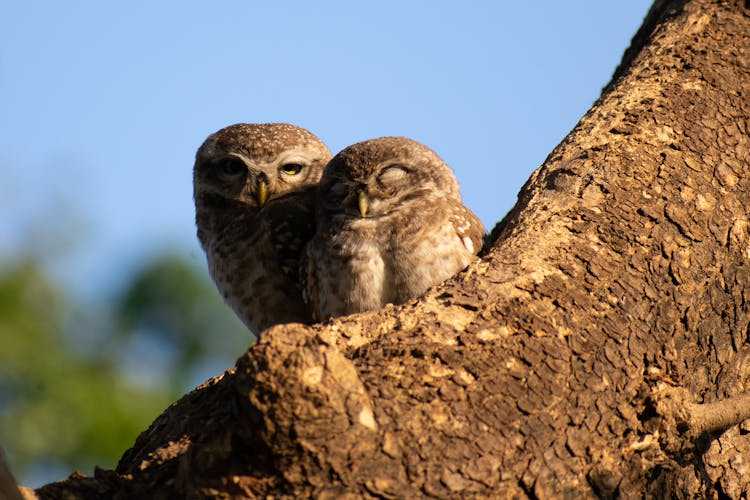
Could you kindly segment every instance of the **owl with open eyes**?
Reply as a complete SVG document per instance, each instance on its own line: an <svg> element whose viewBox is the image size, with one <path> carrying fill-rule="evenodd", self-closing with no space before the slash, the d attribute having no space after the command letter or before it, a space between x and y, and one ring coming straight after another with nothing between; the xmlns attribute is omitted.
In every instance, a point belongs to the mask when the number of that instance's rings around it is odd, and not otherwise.
<svg viewBox="0 0 750 500"><path fill-rule="evenodd" d="M274 324L293 322L311 323L312 319L310 307L304 302L298 279L300 256L314 232L314 214L315 192L320 176L331 155L325 144L307 130L288 124L237 124L222 129L208 137L197 152L193 174L194 196L198 238L206 254L211 277L227 303L245 324L256 334Z"/></svg>
<svg viewBox="0 0 750 500"><path fill-rule="evenodd" d="M316 211L317 225L316 234L307 246L301 277L316 320L380 308L388 303L401 304L422 294L429 288L442 282L464 268L475 259L482 246L484 227L475 215L461 203L458 183L451 170L432 149L404 137L384 137L355 144L338 153L326 167L320 181Z"/></svg>

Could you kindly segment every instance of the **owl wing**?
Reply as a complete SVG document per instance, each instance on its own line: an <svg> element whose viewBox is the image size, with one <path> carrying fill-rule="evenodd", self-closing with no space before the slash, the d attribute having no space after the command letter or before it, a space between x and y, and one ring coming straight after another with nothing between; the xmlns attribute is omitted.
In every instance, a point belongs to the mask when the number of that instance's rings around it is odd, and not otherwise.
<svg viewBox="0 0 750 500"><path fill-rule="evenodd" d="M314 234L315 227L314 212L315 186L311 186L310 188L290 193L269 203L264 210L269 210L266 216L270 237L280 269L292 282L299 284L299 274L300 260L303 256L305 247Z"/></svg>
<svg viewBox="0 0 750 500"><path fill-rule="evenodd" d="M485 230L483 224L471 210L459 202L453 202L452 213L450 218L457 235L461 240L465 248L472 254L477 255L482 248L485 235Z"/></svg>
<svg viewBox="0 0 750 500"><path fill-rule="evenodd" d="M302 254L299 265L299 283L301 290L303 299L310 309L312 314L313 320L317 322L323 320L318 313L320 306L317 284L317 276L316 261L313 255L311 255L312 249L312 245L307 245Z"/></svg>

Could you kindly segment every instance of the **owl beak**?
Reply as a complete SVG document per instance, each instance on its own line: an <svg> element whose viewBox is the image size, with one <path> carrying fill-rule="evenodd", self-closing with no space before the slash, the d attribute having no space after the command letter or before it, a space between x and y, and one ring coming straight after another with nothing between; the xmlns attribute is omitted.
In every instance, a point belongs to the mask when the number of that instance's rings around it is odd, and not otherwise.
<svg viewBox="0 0 750 500"><path fill-rule="evenodd" d="M362 217L366 217L368 211L369 205L369 199L364 191L359 191L358 196L358 205L360 213Z"/></svg>
<svg viewBox="0 0 750 500"><path fill-rule="evenodd" d="M255 195L256 200L259 206L262 207L264 206L267 200L267 184L265 180L261 179L258 180Z"/></svg>

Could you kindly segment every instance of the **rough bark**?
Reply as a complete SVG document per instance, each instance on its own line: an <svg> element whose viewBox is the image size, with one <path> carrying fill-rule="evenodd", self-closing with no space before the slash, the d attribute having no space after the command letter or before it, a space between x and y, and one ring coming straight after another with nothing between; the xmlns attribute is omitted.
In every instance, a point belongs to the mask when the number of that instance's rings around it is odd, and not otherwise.
<svg viewBox="0 0 750 500"><path fill-rule="evenodd" d="M268 329L231 372L202 386L167 409L122 458L115 471L97 471L93 478L75 476L36 491L42 497L196 497L313 496L328 498L500 497L561 498L614 497L741 498L750 487L750 424L735 425L748 416L750 293L750 7L746 1L657 1L603 95L524 186L514 209L493 232L495 242L482 260L417 301L310 327L287 325Z"/></svg>

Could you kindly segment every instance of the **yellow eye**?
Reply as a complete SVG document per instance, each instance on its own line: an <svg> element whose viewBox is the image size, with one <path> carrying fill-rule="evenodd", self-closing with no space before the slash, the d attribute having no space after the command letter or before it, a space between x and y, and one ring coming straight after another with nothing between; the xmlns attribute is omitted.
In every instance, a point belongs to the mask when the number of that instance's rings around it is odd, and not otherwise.
<svg viewBox="0 0 750 500"><path fill-rule="evenodd" d="M303 169L303 165L294 163L290 163L281 166L280 169L284 174L291 175L296 175L300 173Z"/></svg>

